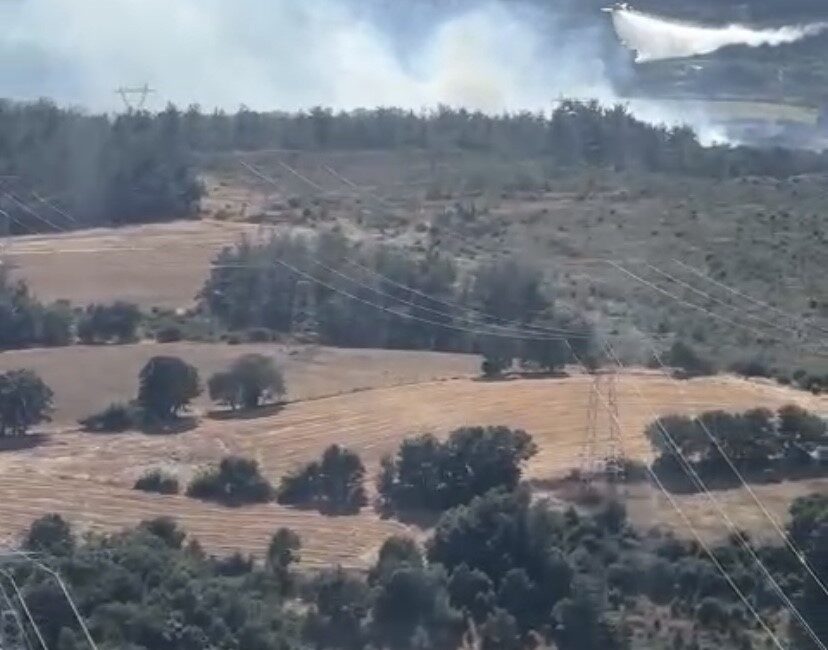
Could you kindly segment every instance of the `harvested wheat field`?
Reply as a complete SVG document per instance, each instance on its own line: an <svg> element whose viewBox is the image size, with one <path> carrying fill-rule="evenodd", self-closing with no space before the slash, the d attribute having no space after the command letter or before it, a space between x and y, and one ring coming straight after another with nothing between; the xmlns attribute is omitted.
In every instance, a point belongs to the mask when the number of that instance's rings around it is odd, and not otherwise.
<svg viewBox="0 0 828 650"><path fill-rule="evenodd" d="M224 247L236 243L242 234L256 235L257 226L243 223L203 220L129 226L117 229L105 228L55 234L12 237L4 239L3 258L16 271L15 276L25 280L38 298L45 301L65 299L77 304L126 300L147 308L154 306L172 308L190 305L207 276L211 259Z"/></svg>
<svg viewBox="0 0 828 650"><path fill-rule="evenodd" d="M155 355L177 356L197 367L203 383L215 372L223 369L241 355L254 352L274 357L285 371L288 400L305 400L372 388L471 375L479 370L479 358L473 355L369 349L348 349L317 346L290 346L275 344L248 344L236 345L181 342L160 344L148 342L129 345L89 346L79 345L59 348L6 351L0 354L0 372L18 368L27 368L36 372L55 392L54 426L58 428L74 427L77 420L100 410L112 402L125 402L135 397L138 385L138 374L145 363ZM194 403L198 411L210 410L209 401L205 393Z"/></svg>
<svg viewBox="0 0 828 650"><path fill-rule="evenodd" d="M325 446L336 441L360 452L372 475L382 455L393 451L405 435L429 430L441 434L465 424L505 424L532 432L541 450L527 468L531 478L553 478L576 464L583 434L590 377L579 375L565 378L527 379L498 382L481 382L466 378L387 387L289 404L279 413L257 419L235 420L202 419L195 429L175 435L56 433L34 448L0 453L0 486L6 497L0 505L0 534L15 534L35 516L52 511L63 512L83 528L113 529L159 514L174 516L211 551L262 552L272 531L287 524L304 537L304 560L311 565L334 562L362 567L385 536L406 529L394 521L382 521L367 508L360 516L333 518L271 504L233 509L201 503L182 496L163 497L131 491L132 482L148 468L165 467L186 481L196 468L231 453L256 457L272 481L299 464L318 456ZM775 386L722 376L679 382L654 373L642 372L618 376L618 400L627 454L646 460L651 452L640 432L655 415L670 412L693 412L715 408L743 409L759 405L773 407L794 401L818 410L826 408L825 400ZM672 523L665 500L640 487L631 492L631 515L645 526ZM782 515L791 496L820 487L817 481L764 488L761 493L774 496L770 506ZM755 516L739 490L723 493L723 500L733 504L733 518L761 533L766 524ZM691 507L693 519L711 535L722 535L722 526L695 504L696 497L680 497L680 502Z"/></svg>

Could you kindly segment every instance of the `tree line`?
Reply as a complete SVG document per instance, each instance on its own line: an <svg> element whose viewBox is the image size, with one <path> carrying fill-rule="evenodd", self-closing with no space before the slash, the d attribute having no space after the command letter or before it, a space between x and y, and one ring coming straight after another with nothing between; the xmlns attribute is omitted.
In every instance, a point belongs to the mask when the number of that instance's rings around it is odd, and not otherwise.
<svg viewBox="0 0 828 650"><path fill-rule="evenodd" d="M46 99L29 104L0 99L0 207L8 217L0 225L9 233L45 232L71 229L84 226L138 223L146 221L161 221L195 216L203 189L196 177L191 153L181 130L178 111L170 110L155 114L131 112L113 117L87 114L75 109L61 108Z"/></svg>
<svg viewBox="0 0 828 650"><path fill-rule="evenodd" d="M443 442L431 434L405 438L394 456L383 457L377 480L377 509L389 516L407 517L415 513L437 513L467 503L493 489L515 490L519 484L525 462L538 451L529 433L500 426L460 427L451 432ZM186 487L186 496L220 503L230 507L276 500L281 504L316 510L331 515L353 515L369 504L365 467L358 453L334 443L322 453L321 458L295 468L284 476L276 487L264 476L258 463L252 459L228 455L218 463L202 468ZM150 469L135 482L134 489L165 494L179 493L179 483L176 476L158 469Z"/></svg>
<svg viewBox="0 0 828 650"><path fill-rule="evenodd" d="M0 99L0 176L3 180L0 207L8 217L5 224L8 232L54 231L82 226L137 223L195 216L203 190L196 177L196 154L281 148L302 151L415 149L439 154L457 150L549 159L550 171L594 167L664 172L721 178L745 175L784 177L828 169L828 155L806 151L727 146L703 147L691 128L653 125L634 118L624 106L604 107L594 102L562 101L551 114L521 113L492 115L445 107L419 112L390 108L336 112L321 107L299 113L255 112L243 107L233 114L217 111L205 113L196 105L182 111L172 105L157 113L134 111L112 117L61 108L46 100L26 104Z"/></svg>
<svg viewBox="0 0 828 650"><path fill-rule="evenodd" d="M388 537L365 575L333 567L307 571L301 567L302 539L290 529L276 529L259 559L238 553L213 557L171 519L161 517L115 534L90 533L80 538L58 514L36 519L24 536L23 546L61 573L100 648L187 650L206 648L357 650L367 648L456 650L459 646L494 650L554 647L564 650L684 649L715 646L730 650L765 647L767 635L700 547L667 533L638 531L627 519L623 505L606 500L591 511L558 509L520 489L491 491L445 513L422 545L409 537ZM70 650L87 647L60 587L44 572L25 562L3 560L4 568L13 575L48 647ZM733 543L724 540L713 551L754 608L792 648L805 650L810 642L794 622L787 623L777 596L754 572L750 558ZM824 614L825 599L816 582L804 573L801 563L779 547L760 547L758 552L824 642L828 635ZM828 497L815 495L797 500L791 508L790 530L818 575L828 575Z"/></svg>
<svg viewBox="0 0 828 650"><path fill-rule="evenodd" d="M200 308L229 331L263 327L277 332L314 336L319 342L340 346L480 352L496 360L499 368L510 364L514 358L547 370L558 368L571 358L565 341L547 334L526 332L527 327L563 327L572 334L567 343L585 354L590 347L591 329L582 317L557 310L539 269L519 259L494 260L462 273L452 258L437 251L421 256L396 247L361 248L338 232L325 232L313 237L290 234L276 234L262 244L245 240L220 252L200 293Z"/></svg>
<svg viewBox="0 0 828 650"><path fill-rule="evenodd" d="M622 105L606 107L597 102L562 101L550 114L524 112L492 115L444 106L421 112L391 108L380 108L338 112L320 107L298 113L256 112L243 107L233 115L218 111L206 115L195 105L180 114L181 126L191 147L200 151L251 151L264 148L278 148L305 151L356 150L394 150L415 149L440 153L454 150L495 153L526 157L544 157L560 168L599 167L662 172L719 178L747 175L786 176L824 170L828 161L826 155L806 151L722 145L704 148L690 127L669 127L647 123L636 118Z"/></svg>
<svg viewBox="0 0 828 650"><path fill-rule="evenodd" d="M743 477L749 480L766 482L825 473L828 469L827 459L820 458L821 450L828 448L828 425L822 417L794 404L790 404L779 408L775 413L765 408L756 408L740 413L709 411L694 417L671 415L662 417L647 426L645 434L658 455L652 468L666 479L668 484L686 489L694 489L681 465L681 457L685 457L709 487L736 486L741 484L741 480L734 472L728 460L732 463Z"/></svg>

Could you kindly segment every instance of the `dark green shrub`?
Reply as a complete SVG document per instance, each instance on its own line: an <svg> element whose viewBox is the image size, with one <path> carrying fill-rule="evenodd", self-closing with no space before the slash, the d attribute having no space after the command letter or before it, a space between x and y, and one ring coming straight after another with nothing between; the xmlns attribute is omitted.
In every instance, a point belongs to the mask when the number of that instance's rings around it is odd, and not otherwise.
<svg viewBox="0 0 828 650"><path fill-rule="evenodd" d="M364 487L365 467L357 454L337 445L332 445L325 450L321 460L310 463L296 472L282 478L278 492L278 501L283 504L315 507L324 512L340 514L356 513L368 502Z"/></svg>
<svg viewBox="0 0 828 650"><path fill-rule="evenodd" d="M177 325L169 325L159 329L156 333L155 338L158 343L167 343L180 341L184 338L181 328Z"/></svg>
<svg viewBox="0 0 828 650"><path fill-rule="evenodd" d="M222 459L219 465L205 469L195 476L188 486L186 493L189 497L218 502L230 506L237 506L245 504L267 502L273 498L274 491L270 483L261 475L256 461L240 457L232 456Z"/></svg>
<svg viewBox="0 0 828 650"><path fill-rule="evenodd" d="M161 470L149 470L137 480L134 486L134 489L143 491L169 495L170 494L177 494L179 491L179 483L176 477Z"/></svg>
<svg viewBox="0 0 828 650"><path fill-rule="evenodd" d="M140 407L119 403L113 403L100 412L89 416L78 422L86 431L97 432L117 433L140 427L143 423L143 415Z"/></svg>

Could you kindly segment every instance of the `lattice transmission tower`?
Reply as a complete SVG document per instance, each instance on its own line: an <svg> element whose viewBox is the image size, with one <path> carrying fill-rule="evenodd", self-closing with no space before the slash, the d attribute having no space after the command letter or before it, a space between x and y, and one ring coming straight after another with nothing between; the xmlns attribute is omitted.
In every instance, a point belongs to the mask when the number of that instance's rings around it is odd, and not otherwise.
<svg viewBox="0 0 828 650"><path fill-rule="evenodd" d="M141 111L145 107L148 97L155 92L146 82L141 86L130 87L122 86L115 89L115 93L121 97L127 111Z"/></svg>
<svg viewBox="0 0 828 650"><path fill-rule="evenodd" d="M587 405L585 438L582 447L580 463L580 477L588 484L601 477L611 483L623 482L626 463L621 431L619 425L619 411L616 384L616 373L611 371L607 373L596 373L590 386Z"/></svg>

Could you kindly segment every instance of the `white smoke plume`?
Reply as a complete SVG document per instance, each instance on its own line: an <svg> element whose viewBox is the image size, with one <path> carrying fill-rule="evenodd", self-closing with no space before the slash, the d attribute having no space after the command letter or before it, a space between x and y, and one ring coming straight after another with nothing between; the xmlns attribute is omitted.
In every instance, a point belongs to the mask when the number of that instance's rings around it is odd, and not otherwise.
<svg viewBox="0 0 828 650"><path fill-rule="evenodd" d="M378 0L85 0L0 0L0 88L20 98L52 97L63 103L76 103L99 111L119 108L115 87L148 83L157 90L154 107L160 109L167 100L183 106L196 101L209 110L216 106L232 110L243 104L256 109L298 109L321 105L344 109L388 105L417 109L442 103L489 111L547 108L560 94L610 98L603 63L589 34L566 35L555 29L554 20L545 21L551 31L543 34L530 18L495 0L464 1L459 8L430 15L427 24L407 25L400 15L415 15L408 7L393 10L395 21L383 21L365 7L382 5Z"/></svg>
<svg viewBox="0 0 828 650"><path fill-rule="evenodd" d="M758 29L736 24L719 27L709 27L670 20L624 8L612 9L613 25L621 42L636 53L636 62L643 62L686 57L711 53L726 46L741 45L756 47L764 45L775 46L792 43L807 37L816 35L828 29L828 23L823 22L796 26L786 26L769 29Z"/></svg>

